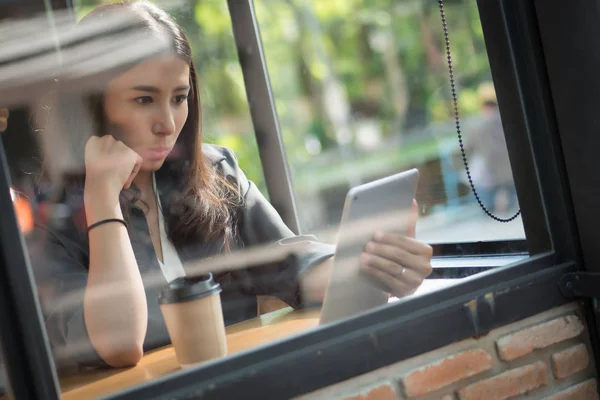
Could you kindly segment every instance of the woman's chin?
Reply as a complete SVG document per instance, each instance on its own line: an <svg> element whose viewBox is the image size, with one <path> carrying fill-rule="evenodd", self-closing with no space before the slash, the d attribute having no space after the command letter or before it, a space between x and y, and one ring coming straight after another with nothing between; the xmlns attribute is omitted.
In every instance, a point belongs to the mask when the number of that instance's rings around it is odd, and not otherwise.
<svg viewBox="0 0 600 400"><path fill-rule="evenodd" d="M143 164L142 165L141 170L151 172L155 172L159 170L162 166L163 165L165 160L164 159L161 159L157 160L144 160Z"/></svg>

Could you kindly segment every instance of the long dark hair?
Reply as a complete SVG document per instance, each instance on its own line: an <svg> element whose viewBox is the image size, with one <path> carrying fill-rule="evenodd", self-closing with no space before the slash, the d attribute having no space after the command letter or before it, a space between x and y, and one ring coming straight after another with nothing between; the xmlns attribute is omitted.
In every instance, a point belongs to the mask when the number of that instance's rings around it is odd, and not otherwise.
<svg viewBox="0 0 600 400"><path fill-rule="evenodd" d="M174 159L167 159L156 175L158 184L164 183L169 186L169 207L163 210L168 237L175 245L180 247L202 243L209 243L221 250L229 250L237 237L236 226L236 216L242 201L239 191L236 186L227 180L202 152L202 129L201 110L196 70L192 58L191 47L188 39L182 29L168 13L151 3L144 1L107 4L97 7L79 23L84 23L87 19L102 18L106 11L123 9L134 13L150 34L166 35L170 40L172 51L190 65L190 92L188 98L188 115L175 146L180 152ZM100 136L107 134L106 118L103 107L102 94L91 97L90 106L94 120L96 133ZM121 198L121 203L132 203L140 199L134 190Z"/></svg>

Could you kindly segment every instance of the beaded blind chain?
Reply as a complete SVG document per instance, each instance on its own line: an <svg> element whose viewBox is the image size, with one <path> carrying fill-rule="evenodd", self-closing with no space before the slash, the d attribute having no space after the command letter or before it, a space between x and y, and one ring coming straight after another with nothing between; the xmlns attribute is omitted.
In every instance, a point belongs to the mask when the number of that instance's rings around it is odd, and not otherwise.
<svg viewBox="0 0 600 400"><path fill-rule="evenodd" d="M520 209L512 216L508 218L501 218L493 214L482 202L472 180L470 169L468 165L466 154L464 148L462 135L461 131L459 113L454 75L451 56L449 36L444 9L443 0L438 0L444 33L445 42L448 66L453 105L454 110L456 127L461 154L467 177L472 191L481 209L491 218L499 222L507 223L513 221L520 215L521 211Z"/></svg>

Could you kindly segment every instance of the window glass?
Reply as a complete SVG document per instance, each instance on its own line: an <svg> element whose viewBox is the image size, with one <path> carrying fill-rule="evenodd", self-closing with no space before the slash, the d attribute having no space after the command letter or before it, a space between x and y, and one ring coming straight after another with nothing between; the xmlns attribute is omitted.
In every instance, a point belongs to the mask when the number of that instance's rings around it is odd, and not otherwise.
<svg viewBox="0 0 600 400"><path fill-rule="evenodd" d="M0 29L6 45L0 48L0 100L0 125L12 181L11 193L21 232L26 241L45 323L66 398L99 397L179 370L194 363L250 349L402 298L427 293L452 282L431 278L431 243L523 239L521 221L501 225L485 217L472 200L462 172L456 142L437 8L419 3L321 1L255 2L275 99L304 235L293 235L269 203L226 0L185 0L110 6L110 1L78 0L73 9L48 11L28 19L3 21ZM461 113L473 175L484 202L494 202L497 214L508 217L517 207L505 147L476 9L465 2L452 2L447 8L449 26L456 39L455 64ZM367 238L368 245L341 247L352 257L333 257L344 198L350 187L414 167L419 167L418 207L406 218L406 232ZM493 186L485 175L502 169L506 180ZM490 169L487 161L496 156L502 165ZM341 283L325 297L329 282Z"/></svg>
<svg viewBox="0 0 600 400"><path fill-rule="evenodd" d="M256 1L255 5L271 82L293 180L301 226L305 232L324 231L322 237L333 240L342 212L345 193L350 187L412 168L419 168L420 180L417 195L419 210L418 238L433 243L496 241L525 238L520 217L509 223L498 223L487 216L477 203L468 183L457 137L442 23L437 2L405 1L295 1ZM518 205L477 8L475 1L448 2L445 7L463 139L472 179L484 206L501 218L508 218L517 211Z"/></svg>

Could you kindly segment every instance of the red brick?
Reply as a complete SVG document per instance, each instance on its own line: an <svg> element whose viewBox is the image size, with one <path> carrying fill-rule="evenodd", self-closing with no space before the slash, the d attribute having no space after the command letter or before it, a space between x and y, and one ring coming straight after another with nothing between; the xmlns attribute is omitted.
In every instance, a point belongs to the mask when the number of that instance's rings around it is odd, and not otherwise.
<svg viewBox="0 0 600 400"><path fill-rule="evenodd" d="M528 354L537 349L541 349L568 339L576 337L584 331L584 325L576 315L570 315L569 316L558 318L517 332L500 338L497 342L497 346L500 358L506 361L510 361Z"/></svg>
<svg viewBox="0 0 600 400"><path fill-rule="evenodd" d="M403 378L403 382L407 396L416 397L421 396L436 391L453 383L491 369L493 364L492 357L485 351L481 349L473 349L452 355L419 368L410 372Z"/></svg>
<svg viewBox="0 0 600 400"><path fill-rule="evenodd" d="M562 379L572 375L578 372L586 369L589 364L589 357L587 349L584 344L580 344L554 354L551 357L552 368L554 375L557 379Z"/></svg>
<svg viewBox="0 0 600 400"><path fill-rule="evenodd" d="M539 362L514 369L494 377L483 380L470 385L459 390L459 396L461 400L502 400L527 393L535 389L547 384L547 365L543 362Z"/></svg>
<svg viewBox="0 0 600 400"><path fill-rule="evenodd" d="M389 383L386 383L371 389L362 393L358 393L344 398L344 400L396 400L398 399L395 388Z"/></svg>
<svg viewBox="0 0 600 400"><path fill-rule="evenodd" d="M569 388L550 397L545 398L544 400L599 400L597 389L597 383L595 379L592 379L579 384Z"/></svg>

